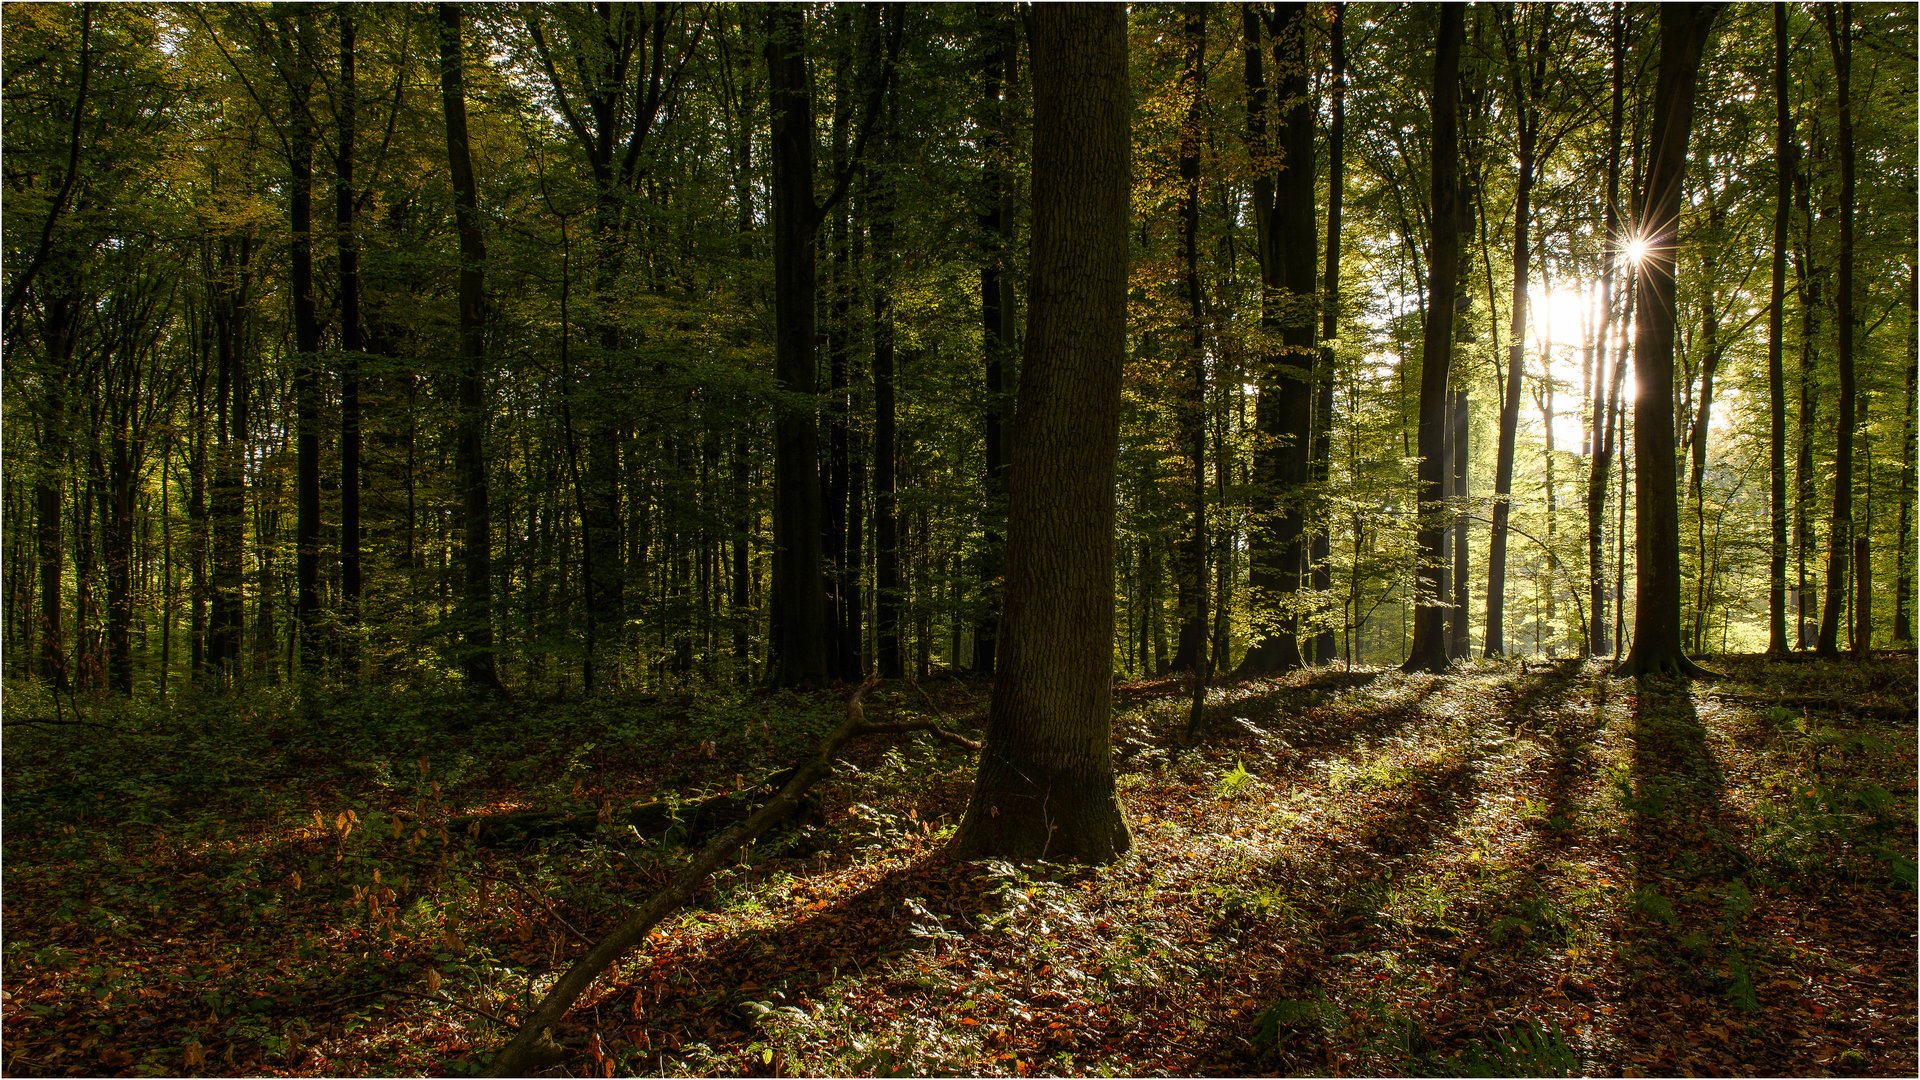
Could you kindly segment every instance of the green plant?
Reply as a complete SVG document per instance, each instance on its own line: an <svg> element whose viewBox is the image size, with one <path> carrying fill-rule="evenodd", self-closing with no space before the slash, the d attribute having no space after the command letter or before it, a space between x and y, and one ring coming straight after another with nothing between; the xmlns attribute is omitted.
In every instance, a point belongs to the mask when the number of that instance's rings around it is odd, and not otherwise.
<svg viewBox="0 0 1920 1080"><path fill-rule="evenodd" d="M1579 1055L1567 1042L1557 1020L1544 1029L1531 1019L1523 1019L1509 1030L1475 1043L1452 1057L1431 1062L1434 1075L1469 1077L1561 1077L1578 1075L1582 1069Z"/></svg>
<svg viewBox="0 0 1920 1080"><path fill-rule="evenodd" d="M1247 793L1257 782L1256 778L1246 770L1243 763L1237 762L1235 767L1221 775L1215 786L1216 797L1223 799L1235 799Z"/></svg>
<svg viewBox="0 0 1920 1080"><path fill-rule="evenodd" d="M1275 1000L1255 1018L1251 1042L1258 1048L1268 1051L1282 1046L1298 1034L1315 1030L1325 1033L1338 1029L1345 1016L1325 998L1324 992L1319 992L1312 998Z"/></svg>

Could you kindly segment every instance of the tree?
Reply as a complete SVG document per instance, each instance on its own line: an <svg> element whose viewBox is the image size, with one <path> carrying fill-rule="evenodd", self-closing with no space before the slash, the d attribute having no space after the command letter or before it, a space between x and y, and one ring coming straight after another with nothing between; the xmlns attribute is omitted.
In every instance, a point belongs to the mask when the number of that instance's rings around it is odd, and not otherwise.
<svg viewBox="0 0 1920 1080"><path fill-rule="evenodd" d="M998 663L986 740L971 800L952 847L958 856L1106 863L1127 851L1132 843L1116 792L1111 764L1110 699L1113 626L1114 484L1121 379L1126 350L1130 106L1124 9L1116 5L1044 5L1033 10L1030 25L1034 80L1033 215L1028 332L1020 379L1009 488L1007 579Z"/></svg>
<svg viewBox="0 0 1920 1080"><path fill-rule="evenodd" d="M1261 358L1256 424L1263 439L1255 454L1258 522L1250 538L1251 584L1266 605L1256 639L1237 669L1239 674L1274 674L1303 666L1298 637L1298 600L1306 552L1304 518L1311 455L1317 247L1314 208L1313 141L1316 109L1309 87L1307 57L1308 5L1284 2L1263 20L1250 5L1245 10L1250 140L1255 157L1273 161L1271 174L1256 177L1253 193L1262 281L1262 325L1278 337ZM1272 36L1276 104L1285 117L1277 147L1267 145L1265 117L1268 95L1260 49L1264 30Z"/></svg>
<svg viewBox="0 0 1920 1080"><path fill-rule="evenodd" d="M1840 228L1834 313L1839 394L1837 406L1833 507L1829 530L1825 597L1817 646L1819 655L1838 655L1840 618L1846 599L1846 582L1854 544L1853 499L1853 461L1856 436L1856 399L1854 286L1855 172L1851 99L1852 16L1850 3L1822 4L1822 25L1827 38L1835 76L1838 111L1839 198ZM1868 647L1867 635L1855 632L1854 649L1863 652Z"/></svg>
<svg viewBox="0 0 1920 1080"><path fill-rule="evenodd" d="M501 690L495 663L492 607L491 528L485 442L487 412L484 338L485 324L485 252L466 116L461 33L462 13L459 4L439 4L441 82L450 178L454 189L460 264L458 283L460 357L456 449L462 520L462 593L456 621L461 640L460 664L470 686L490 691Z"/></svg>
<svg viewBox="0 0 1920 1080"><path fill-rule="evenodd" d="M1767 371L1769 403L1770 525L1768 629L1768 653L1781 655L1789 650L1785 629L1786 605L1787 521L1785 448L1786 410L1783 369L1785 278L1796 146L1789 97L1787 8L1782 4L1773 9L1774 48L1773 53L1774 99L1776 117L1774 218L1772 236L1771 289L1768 313Z"/></svg>
<svg viewBox="0 0 1920 1080"><path fill-rule="evenodd" d="M1635 367L1636 603L1634 644L1620 667L1623 674L1641 676L1653 674L1705 675L1684 653L1681 642L1677 472L1673 406L1676 268L1680 205L1693 117L1696 78L1701 57L1720 5L1713 2L1667 5L1660 10L1660 54L1648 169L1645 177L1638 239L1644 246L1636 300Z"/></svg>
<svg viewBox="0 0 1920 1080"><path fill-rule="evenodd" d="M1431 101L1431 236L1419 397L1417 493L1418 539L1417 593L1413 636L1404 670L1443 672L1449 663L1446 621L1448 601L1444 591L1447 521L1444 512L1449 421L1448 390L1460 257L1460 204L1458 174L1458 133L1459 61L1464 22L1460 5L1445 5L1440 8Z"/></svg>

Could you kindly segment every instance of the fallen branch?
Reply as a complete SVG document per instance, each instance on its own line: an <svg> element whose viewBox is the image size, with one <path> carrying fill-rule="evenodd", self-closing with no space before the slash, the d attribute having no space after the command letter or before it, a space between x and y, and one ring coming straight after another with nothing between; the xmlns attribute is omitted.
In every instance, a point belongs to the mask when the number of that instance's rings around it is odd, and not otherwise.
<svg viewBox="0 0 1920 1080"><path fill-rule="evenodd" d="M709 877L741 848L763 834L798 807L807 791L831 773L832 765L844 744L863 735L924 730L977 746L967 739L930 723L870 724L864 720L863 702L878 681L875 675L856 689L847 702L847 720L821 742L812 758L795 769L779 793L745 820L728 829L702 848L673 880L568 969L485 1070L487 1076L526 1076L560 1061L567 1053L552 1039L552 1031L573 1004L603 972L643 942L658 923L693 898Z"/></svg>
<svg viewBox="0 0 1920 1080"><path fill-rule="evenodd" d="M883 734L925 732L975 752L984 748L982 743L930 721L905 721L896 722L865 724L857 734Z"/></svg>

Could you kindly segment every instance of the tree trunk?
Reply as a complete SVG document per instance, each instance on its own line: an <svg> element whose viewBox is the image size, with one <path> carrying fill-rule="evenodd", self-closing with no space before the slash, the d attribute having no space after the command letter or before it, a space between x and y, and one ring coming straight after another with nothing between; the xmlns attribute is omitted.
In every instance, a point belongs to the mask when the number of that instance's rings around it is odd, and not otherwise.
<svg viewBox="0 0 1920 1080"><path fill-rule="evenodd" d="M1132 846L1111 771L1110 699L1113 629L1114 490L1121 380L1126 348L1130 143L1126 21L1122 6L1040 5L1030 15L1034 79L1033 216L1028 336L1021 376L1009 497L1008 573L1000 652L986 742L971 802L952 846L960 858L1053 859L1097 864L1113 860Z"/></svg>
<svg viewBox="0 0 1920 1080"><path fill-rule="evenodd" d="M1266 601L1254 643L1236 671L1244 675L1269 675L1302 667L1296 599L1301 586L1306 553L1304 521L1307 482L1310 475L1315 330L1313 311L1318 255L1314 214L1313 138L1316 112L1308 78L1308 5L1300 3L1277 4L1270 22L1277 99L1287 111L1279 142L1281 166L1265 183L1271 199L1263 204L1260 180L1254 191L1262 273L1263 325L1278 331L1281 349L1262 358L1255 421L1263 440L1255 453L1257 479L1255 516L1259 522L1250 535L1251 585ZM1258 47L1261 36L1257 15L1247 8L1249 108L1266 109L1267 93ZM1248 121L1256 152L1266 151L1263 120Z"/></svg>
<svg viewBox="0 0 1920 1080"><path fill-rule="evenodd" d="M487 417L484 324L485 320L484 269L486 257L470 151L465 106L460 4L439 4L441 82L450 175L454 192L460 263L458 286L460 358L456 431L456 468L461 496L461 548L462 590L454 619L461 637L460 664L469 686L492 692L499 691L492 622L490 512L484 439Z"/></svg>
<svg viewBox="0 0 1920 1080"><path fill-rule="evenodd" d="M40 675L57 692L70 689L70 672L63 631L64 575L62 512L70 443L67 431L67 383L71 372L79 298L59 291L46 304L43 322L45 368L42 374L43 403L42 438L35 481L36 543L39 578L40 620Z"/></svg>
<svg viewBox="0 0 1920 1080"><path fill-rule="evenodd" d="M1511 492L1518 418L1524 368L1530 255L1531 190L1534 185L1539 111L1534 101L1545 76L1545 49L1535 49L1530 56L1510 55L1508 59L1518 138L1518 174L1515 188L1509 352L1501 409L1492 516L1489 538L1484 655L1492 657L1504 655L1504 604ZM1551 357L1542 361L1551 378ZM1551 8L1541 8L1545 18L1551 18ZM1541 37L1543 45L1547 34L1543 27Z"/></svg>
<svg viewBox="0 0 1920 1080"><path fill-rule="evenodd" d="M1469 520L1465 509L1468 492L1468 479L1470 436L1468 392L1463 389L1452 391L1451 493L1454 502L1452 554L1452 600L1449 612L1449 656L1454 659L1466 659L1471 655L1469 602L1470 554L1468 539Z"/></svg>
<svg viewBox="0 0 1920 1080"><path fill-rule="evenodd" d="M342 612L349 624L357 622L362 591L361 538L361 454L360 355L364 347L359 307L358 248L355 219L354 165L357 116L357 89L355 64L356 30L352 4L338 5L340 102L337 110L335 218L338 269L340 336L342 351L340 473L341 495L340 554Z"/></svg>
<svg viewBox="0 0 1920 1080"><path fill-rule="evenodd" d="M766 53L770 79L776 330L775 383L791 403L778 405L775 418L775 488L774 541L777 555L773 587L775 687L800 688L824 685L828 677L825 592L822 578L821 519L815 342L816 242L819 213L814 201L814 129L812 95L806 61L803 8L780 4L770 9Z"/></svg>
<svg viewBox="0 0 1920 1080"><path fill-rule="evenodd" d="M1693 115L1696 77L1704 47L1720 6L1716 3L1670 4L1660 9L1661 50L1653 120L1651 156L1644 187L1642 237L1649 248L1639 276L1635 344L1636 386L1634 407L1635 447L1636 604L1634 642L1622 666L1622 674L1705 674L1683 652L1680 627L1680 582L1674 418L1675 275L1678 220Z"/></svg>
<svg viewBox="0 0 1920 1080"><path fill-rule="evenodd" d="M1607 575L1605 569L1605 532L1607 489L1614 450L1614 422L1625 363L1624 349L1613 349L1609 376L1609 351L1614 341L1614 285L1619 259L1619 171L1624 118L1624 67L1626 59L1625 5L1614 4L1611 32L1611 109L1607 140L1607 159L1602 254L1601 292L1595 379L1596 389L1605 382L1608 390L1596 393L1586 504L1590 607L1589 654L1602 657L1613 652L1609 639Z"/></svg>
<svg viewBox="0 0 1920 1080"><path fill-rule="evenodd" d="M1920 336L1910 332L1907 340L1908 354L1905 377L1905 420L1902 428L1901 475L1895 578L1895 611L1892 637L1896 646L1911 646L1915 640L1914 625L1913 514L1916 491L1916 393L1920 388ZM1911 326L1920 327L1920 271L1910 271L1907 293Z"/></svg>
<svg viewBox="0 0 1920 1080"><path fill-rule="evenodd" d="M1431 103L1431 182L1432 230L1419 401L1417 491L1418 543L1417 589L1413 636L1404 670L1438 672L1448 668L1447 597L1444 592L1446 542L1449 523L1443 509L1447 477L1448 387L1460 258L1459 139L1458 127L1459 63L1464 17L1460 4L1440 7Z"/></svg>
<svg viewBox="0 0 1920 1080"><path fill-rule="evenodd" d="M1768 352L1770 511L1768 654L1779 655L1787 652L1786 621L1787 512L1785 451L1786 409L1783 366L1785 275L1795 156L1794 128L1789 98L1787 7L1777 4L1773 10L1774 46L1774 89L1776 122L1774 223L1772 235L1771 292L1768 315Z"/></svg>
<svg viewBox="0 0 1920 1080"><path fill-rule="evenodd" d="M1850 96L1851 3L1821 6L1835 72L1838 103L1840 191L1840 229L1835 306L1835 329L1839 390L1833 501L1824 605L1817 650L1823 656L1838 655L1841 610L1844 604L1848 564L1854 541L1852 499L1854 442L1856 435L1856 385L1854 363L1853 261L1854 253L1855 168Z"/></svg>
<svg viewBox="0 0 1920 1080"><path fill-rule="evenodd" d="M1331 471L1333 406L1336 357L1331 343L1339 337L1339 285L1344 179L1344 148L1346 61L1344 26L1346 4L1337 2L1334 7L1330 38L1330 67L1331 117L1328 141L1328 201L1325 276L1323 285L1320 366L1316 379L1312 479L1319 492L1310 556L1312 589L1323 598L1332 592L1331 518L1326 489ZM1329 625L1313 636L1310 660L1317 665L1331 664L1335 658L1335 635Z"/></svg>
<svg viewBox="0 0 1920 1080"><path fill-rule="evenodd" d="M315 307L312 250L312 162L315 136L308 98L311 85L308 42L310 26L304 14L296 16L288 46L295 51L287 81L293 96L289 139L291 175L290 200L291 235L289 248L295 356L293 378L296 403L296 613L300 667L307 672L318 670L324 654L320 636L319 548L321 527L320 486L320 391L317 371L320 329Z"/></svg>
<svg viewBox="0 0 1920 1080"><path fill-rule="evenodd" d="M1177 543L1176 584L1179 621L1170 671L1199 673L1204 669L1209 623L1207 592L1207 489L1205 473L1207 430L1204 299L1199 269L1200 151L1204 120L1206 8L1196 5L1182 10L1185 53L1181 79L1188 106L1181 131L1178 166L1181 185L1178 205L1182 267L1182 290L1187 303L1185 353L1186 381L1177 404L1178 444L1187 471L1188 527Z"/></svg>
<svg viewBox="0 0 1920 1080"><path fill-rule="evenodd" d="M982 539L978 569L980 610L974 630L973 670L992 673L996 664L1005 562L1005 524L1010 433L1007 382L1017 351L1015 324L1016 296L1010 271L1017 214L1011 163L1006 158L1012 151L1012 107L1010 101L1017 55L1016 22L998 5L983 4L978 8L986 44L981 100L982 162L985 208L978 219L984 243L980 277L985 393L983 425L983 486Z"/></svg>
<svg viewBox="0 0 1920 1080"><path fill-rule="evenodd" d="M244 629L244 593L245 465L249 426L248 377L246 355L252 245L250 239L226 237L219 240L212 291L216 378L215 393L216 440L209 509L212 539L212 589L209 634L210 666L218 685L228 689L242 676L242 637Z"/></svg>

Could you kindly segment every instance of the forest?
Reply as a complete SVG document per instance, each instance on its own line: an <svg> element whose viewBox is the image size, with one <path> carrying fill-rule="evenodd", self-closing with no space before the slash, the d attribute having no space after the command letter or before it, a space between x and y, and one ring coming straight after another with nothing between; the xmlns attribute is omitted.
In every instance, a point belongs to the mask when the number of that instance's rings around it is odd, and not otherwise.
<svg viewBox="0 0 1920 1080"><path fill-rule="evenodd" d="M1916 1073L1916 471L1920 454L1920 18L1910 3L8 3L0 12L0 609L2 1070L8 1075L1912 1075Z"/></svg>

